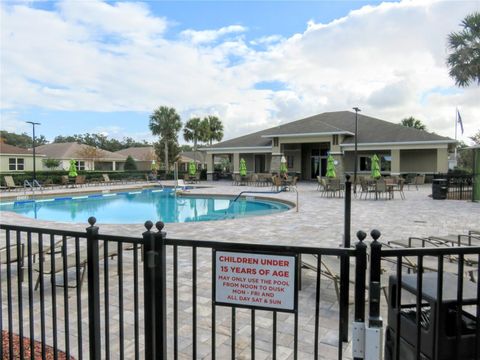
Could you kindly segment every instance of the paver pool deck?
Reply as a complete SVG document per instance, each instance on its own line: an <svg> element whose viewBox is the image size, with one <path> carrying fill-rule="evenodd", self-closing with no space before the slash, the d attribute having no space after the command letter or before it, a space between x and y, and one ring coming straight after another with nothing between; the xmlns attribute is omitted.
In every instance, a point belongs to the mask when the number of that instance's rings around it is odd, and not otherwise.
<svg viewBox="0 0 480 360"><path fill-rule="evenodd" d="M272 244L330 247L337 247L342 243L344 220L344 198L334 198L322 197L315 183L298 183L299 209L293 208L289 211L263 216L227 220L190 223L169 223L164 227L169 237L176 238ZM406 199L402 201L397 193L394 200L352 199L352 213L351 218L352 240L357 230L369 231L373 229L381 230L383 241L418 236L443 235L453 233L465 233L470 229L480 227L480 203L461 200L434 200L430 197L432 185L426 184L417 190L413 187L409 190L405 190ZM269 187L230 186L230 182L202 182L197 188L187 191L191 194L227 194L236 195L243 191L270 191ZM28 226L84 230L87 222L77 224L35 220L12 213L1 212L1 223L21 224ZM102 219L97 219L97 223L103 233L122 234L137 236L144 231L143 224L133 225L112 225L102 223ZM246 194L246 196L258 196L286 200L296 204L296 192L283 192L279 194ZM68 189L69 193L89 191L93 192L105 190L105 186ZM118 188L139 188L141 184L110 186L111 192ZM51 194L59 194L58 190L44 192L44 196ZM13 193L4 193L0 195L0 200L6 196ZM16 195L24 195L21 191Z"/></svg>
<svg viewBox="0 0 480 360"><path fill-rule="evenodd" d="M170 238L232 242L321 247L338 247L342 244L344 220L344 198L323 198L314 183L299 183L298 188L298 208L270 215L229 220L189 223L167 223L164 230ZM370 231L377 228L382 234L381 241L407 238L411 236L423 236L465 233L470 229L480 229L480 203L454 200L434 200L430 197L432 185L424 185L417 189L405 190L406 200L401 200L397 193L394 200L363 200L352 198L352 243L356 241L354 236L357 230ZM211 315L210 294L210 257L199 252L198 263L198 358L211 358L211 341L208 321ZM336 345L338 337L338 305L332 283L322 280L321 319L320 328L320 359L336 359L337 354ZM184 249L184 257L179 259L179 287L180 309L179 318L183 325L179 328L180 359L191 359L192 342L191 335L191 264L189 260L190 249ZM309 359L313 357L314 316L313 312L315 289L315 272L304 271L300 300L304 305L299 315L299 359ZM34 220L14 213L0 212L0 223L83 231L88 222L76 224ZM256 359L271 359L271 314L260 311L257 317ZM279 313L277 359L293 359L291 326L293 316ZM230 311L219 309L217 313L217 359L230 357ZM241 191L269 191L269 188L241 186L233 186L228 182L202 182L197 188L187 191L192 194L227 194L236 195ZM249 340L250 322L249 310L238 310L236 354L238 359L250 359L250 344ZM102 219L96 219L101 233L127 235L139 237L144 230L143 224L127 225L102 224ZM297 192L283 192L279 194L247 194L247 196L258 196L285 200L296 204ZM68 192L99 191L105 190L106 186L70 189ZM132 287L125 284L126 307L131 307ZM350 344L345 344L344 359L352 358ZM110 186L111 192L118 188L134 188L142 185ZM118 342L114 334L111 338L111 350L118 348ZM171 269L168 274L168 291L172 292ZM126 324L133 323L131 316L126 316ZM171 349L172 337L169 333L169 344ZM50 194L58 194L58 190L51 190ZM86 295L85 285L81 297ZM113 284L116 275L111 273ZM2 298L2 308L7 306ZM5 274L2 270L2 285ZM171 302L168 311L171 317ZM59 305L60 314L63 306Z"/></svg>

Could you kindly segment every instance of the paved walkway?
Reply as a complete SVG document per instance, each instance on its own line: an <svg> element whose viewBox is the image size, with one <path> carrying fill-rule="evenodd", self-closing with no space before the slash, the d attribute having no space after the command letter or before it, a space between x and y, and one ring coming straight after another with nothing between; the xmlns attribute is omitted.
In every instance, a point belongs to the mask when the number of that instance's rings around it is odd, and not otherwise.
<svg viewBox="0 0 480 360"><path fill-rule="evenodd" d="M322 198L314 183L300 183L298 187L298 207L285 212L266 216L207 222L175 224L166 224L165 230L170 238L310 246L315 247L338 247L343 240L344 198ZM480 203L450 200L446 201L432 200L429 196L432 187L425 185L416 190L405 191L406 201L397 197L393 200L365 200L353 199L352 204L352 242L356 241L353 235L359 228L367 232L375 228L382 232L381 240L405 239L410 236L442 235L452 233L464 233L469 229L480 228ZM199 250L198 257L197 319L198 323L198 358L211 358L211 276L209 251ZM191 261L191 249L183 247L179 253L179 341L180 359L191 359L192 344ZM321 295L320 352L321 359L336 359L338 335L338 305L332 282L322 278ZM303 289L300 293L299 334L299 359L312 359L313 348L315 289L315 275L313 271L303 270ZM257 359L270 359L272 355L272 313L258 311L256 319L256 341L255 346ZM293 359L293 315L278 314L277 359ZM229 309L218 307L217 312L217 359L225 359L230 357L231 313ZM250 359L250 310L238 309L237 314L237 333L236 356L240 359ZM74 224L32 220L13 213L0 212L0 222L61 229L84 230L88 223ZM269 188L231 186L228 182L203 183L188 193L215 194L237 194L241 191L265 191ZM125 279L126 325L133 325L133 289L131 285L132 257L125 255ZM101 233L139 236L144 230L142 225L118 225L104 224L98 219ZM118 318L118 288L112 285L111 293L112 321L115 325ZM292 192L273 195L261 195L297 203L297 193ZM170 250L168 258L168 291L171 296L173 291L172 272L172 254ZM132 354L132 328L127 328L125 337L127 354ZM118 349L118 326L112 326L111 351ZM63 310L62 288L57 288L57 310L61 317ZM344 358L348 360L351 356L350 344L345 344ZM2 294L6 293L5 271L2 267ZM110 284L117 284L116 270L110 272ZM75 300L69 306L71 319L75 319ZM63 346L63 330L60 325L59 348ZM83 305L87 306L85 284L82 291ZM47 320L51 318L52 307L47 307ZM91 188L87 191L102 191L105 187ZM5 314L7 304L3 296L2 307ZM76 341L74 332L71 343L74 351ZM24 304L28 303L27 291L24 291ZM111 261L112 269L116 269L116 259ZM170 333L169 344L172 349L173 338ZM170 326L172 304L169 300ZM131 188L139 185L128 185L121 188ZM85 188L71 191L82 192ZM140 289L139 298L144 297ZM385 314L385 303L381 311ZM39 300L36 293L36 307ZM84 339L87 330L84 326ZM72 289L70 295L75 296Z"/></svg>

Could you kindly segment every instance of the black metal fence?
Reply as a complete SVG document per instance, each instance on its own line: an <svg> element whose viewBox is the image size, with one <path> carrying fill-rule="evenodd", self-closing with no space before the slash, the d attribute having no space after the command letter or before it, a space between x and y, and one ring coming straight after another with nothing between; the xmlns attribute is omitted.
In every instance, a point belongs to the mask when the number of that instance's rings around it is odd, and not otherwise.
<svg viewBox="0 0 480 360"><path fill-rule="evenodd" d="M353 248L318 248L168 239L162 230L163 223L156 223L157 231L152 231L153 223L147 221L145 233L139 238L100 234L94 218L90 218L86 232L65 231L0 224L0 238L5 246L0 258L0 297L2 305L0 312L0 326L2 330L0 341L0 353L12 358L66 358L175 359L188 356L194 359L209 355L213 358L235 358L243 352L254 358L257 352L268 352L275 359L282 352L291 353L295 360L310 352L316 358L324 351L336 351L338 360L343 358L342 333L348 333L348 323L340 320L338 311L327 310L336 303L334 287L339 290L338 296L345 298L342 282L349 279L339 277L340 263L353 257L366 264L366 254ZM304 286L313 288L314 298L300 292L298 305L293 312L272 311L238 306L229 307L216 305L214 300L213 256L216 251L253 252L296 256L300 267L302 255L314 258L316 272L304 273ZM335 286L329 289L330 283L322 283L321 276L327 273ZM324 262L328 258L339 267L327 270ZM326 329L335 333L327 341L321 341ZM301 271L298 272L297 294L301 284ZM358 303L365 302L363 291ZM299 326L299 320L310 323ZM29 350L38 347L37 354Z"/></svg>
<svg viewBox="0 0 480 360"><path fill-rule="evenodd" d="M371 246L371 260L370 265L371 279L382 279L381 274L387 271L391 274L388 279L388 283L381 284L385 291L388 322L386 327L384 352L386 360L417 359L435 359L439 360L456 359L467 360L480 359L480 271L478 267L480 260L480 246L427 247L429 242L423 241L423 248L382 248L382 244L376 240L380 237L379 233L374 236L374 241ZM370 315L374 320L378 314L376 303L370 303Z"/></svg>
<svg viewBox="0 0 480 360"><path fill-rule="evenodd" d="M340 268L351 265L354 279L354 321L352 327L352 355L355 359L380 358L383 351L381 308L381 289L386 290L388 317L385 351L386 359L479 359L480 351L479 274L480 247L423 248L417 249L382 249L379 231L371 231L373 241L367 258L366 234L358 231L356 248L318 248L172 239L167 238L161 222L156 224L157 231L152 231L153 223L146 221L146 231L139 238L100 234L93 217L86 232L65 231L0 224L0 238L3 250L0 254L0 329L0 353L6 358L142 359L217 358L258 357L267 353L274 359L285 355L295 359L325 356L341 359L351 355L345 353L344 335L349 332L344 312L337 310L338 299L349 299L344 289L351 278L340 275ZM298 259L297 265L307 264L306 258L314 259L308 265L314 272L297 271L295 290L298 304L291 312L251 307L218 305L215 301L215 255L217 251L290 255ZM444 273L453 260L457 276ZM369 283L366 283L367 259L370 264ZM387 284L384 275L386 271L392 274ZM369 311L365 316L367 288ZM407 294L413 296L413 300L403 297ZM463 275L468 270L468 279Z"/></svg>
<svg viewBox="0 0 480 360"><path fill-rule="evenodd" d="M472 200L473 179L473 175L444 174L438 174L433 177L436 179L445 179L447 182L447 186L448 190L447 195L447 199L458 200Z"/></svg>

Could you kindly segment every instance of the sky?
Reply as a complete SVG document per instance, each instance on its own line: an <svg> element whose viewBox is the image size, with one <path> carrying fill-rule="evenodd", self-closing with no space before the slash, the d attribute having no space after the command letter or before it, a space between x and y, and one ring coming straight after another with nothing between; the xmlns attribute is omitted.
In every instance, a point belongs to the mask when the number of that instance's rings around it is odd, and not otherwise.
<svg viewBox="0 0 480 360"><path fill-rule="evenodd" d="M209 1L191 1L107 2L98 0L42 1L0 1L0 128L7 131L32 133L28 121L41 122L36 131L51 140L58 135L97 133L120 139L126 136L149 141L155 140L148 129L149 115L159 106L175 107L184 122L195 116L217 115L223 122L227 139L324 112L349 110L358 105L364 114L396 123L409 115L420 119L430 131L453 138L455 134L456 107L460 111L464 128L457 139L470 143L468 138L480 130L480 86L474 85L459 89L449 76L446 64L448 33L461 30L460 23L467 14L480 10L480 1L450 1L416 0L383 2L379 1Z"/></svg>

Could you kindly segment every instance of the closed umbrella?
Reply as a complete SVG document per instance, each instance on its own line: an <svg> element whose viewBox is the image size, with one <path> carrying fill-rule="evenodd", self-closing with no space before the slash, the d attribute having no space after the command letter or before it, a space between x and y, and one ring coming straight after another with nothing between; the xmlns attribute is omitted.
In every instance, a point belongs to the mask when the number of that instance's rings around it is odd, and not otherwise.
<svg viewBox="0 0 480 360"><path fill-rule="evenodd" d="M76 165L76 161L72 159L71 161L70 159L70 164L68 176L71 177L76 177L78 175Z"/></svg>
<svg viewBox="0 0 480 360"><path fill-rule="evenodd" d="M380 161L377 155L375 154L374 154L371 159L371 177L374 179L378 179L381 177L380 166Z"/></svg>
<svg viewBox="0 0 480 360"><path fill-rule="evenodd" d="M196 174L197 168L196 170L196 165L194 161L191 161L189 164L188 171L189 169L189 175L191 176L195 176Z"/></svg>
<svg viewBox="0 0 480 360"><path fill-rule="evenodd" d="M279 170L281 175L283 176L288 172L287 161L285 157L286 156L282 156Z"/></svg>
<svg viewBox="0 0 480 360"><path fill-rule="evenodd" d="M154 160L152 160L151 165L151 170L153 171L157 171L158 168L157 167L156 161Z"/></svg>
<svg viewBox="0 0 480 360"><path fill-rule="evenodd" d="M326 177L329 178L334 178L336 177L335 166L334 160L330 153L327 159L327 166Z"/></svg>
<svg viewBox="0 0 480 360"><path fill-rule="evenodd" d="M240 167L239 172L241 176L246 176L247 174L247 169L245 160L242 158L240 161Z"/></svg>

